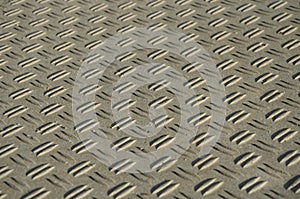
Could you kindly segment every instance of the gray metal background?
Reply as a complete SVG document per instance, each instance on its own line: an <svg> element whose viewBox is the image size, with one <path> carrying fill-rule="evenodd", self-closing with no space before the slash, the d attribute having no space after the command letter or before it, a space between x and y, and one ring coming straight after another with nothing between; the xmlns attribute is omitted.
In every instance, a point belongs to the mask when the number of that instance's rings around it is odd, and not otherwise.
<svg viewBox="0 0 300 199"><path fill-rule="evenodd" d="M2 0L0 20L0 137L0 198L160 198L300 198L300 156L299 147L300 103L299 82L300 78L299 29L299 0L255 0L251 1L227 0L177 0L125 1L109 0L105 1L81 0ZM198 35L196 41L209 52L221 72L226 90L227 115L226 123L219 140L208 155L199 159L198 152L207 137L205 133L208 123L203 123L189 150L176 162L167 162L159 169L151 173L132 174L108 168L96 159L86 148L94 147L93 140L81 141L74 129L71 104L73 83L83 58L106 38L125 28L167 26L176 29L180 32ZM138 150L145 147L154 150L156 146L148 147L160 134L142 143L137 142L126 150ZM211 106L208 99L200 105L201 109L209 115ZM200 89L205 97L210 95L203 84ZM165 55L164 60L175 60L169 55ZM128 136L129 144L136 139ZM117 135L115 141L127 135ZM106 100L99 97L97 102L101 103ZM104 115L99 106L97 112Z"/></svg>

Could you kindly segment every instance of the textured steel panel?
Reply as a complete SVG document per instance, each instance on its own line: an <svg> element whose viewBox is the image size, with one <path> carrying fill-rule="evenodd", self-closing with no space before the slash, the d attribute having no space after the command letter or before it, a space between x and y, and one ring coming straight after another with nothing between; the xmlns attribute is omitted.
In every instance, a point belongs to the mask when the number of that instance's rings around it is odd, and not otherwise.
<svg viewBox="0 0 300 199"><path fill-rule="evenodd" d="M0 198L203 198L300 198L300 154L299 150L300 100L300 68L299 38L300 10L299 0L151 0L121 1L113 0L1 0L0 5L0 161ZM180 126L184 120L198 130L192 135L193 130ZM151 127L133 131L133 125L143 126L150 122ZM130 99L122 98L122 94L131 92ZM126 46L137 47L125 53ZM115 152L126 155L113 158ZM141 65L148 70L137 71ZM145 161L134 161L143 156ZM153 116L149 110L157 110ZM183 136L186 140L178 139L179 135ZM145 85L137 84L145 81Z"/></svg>

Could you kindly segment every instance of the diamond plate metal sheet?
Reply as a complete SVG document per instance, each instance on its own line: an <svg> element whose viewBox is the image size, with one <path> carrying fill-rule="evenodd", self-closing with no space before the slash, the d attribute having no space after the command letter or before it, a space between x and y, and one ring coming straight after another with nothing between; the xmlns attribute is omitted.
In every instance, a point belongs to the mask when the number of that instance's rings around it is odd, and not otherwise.
<svg viewBox="0 0 300 199"><path fill-rule="evenodd" d="M300 63L299 42L300 6L299 0L149 0L120 1L116 0L1 0L0 8L0 198L52 198L140 198L178 198L300 198L300 142L299 138L300 112ZM190 123L198 127L196 134L188 141L190 146L177 152L181 157L173 158L168 154L146 165L150 172L128 172L139 163L125 157L110 165L104 164L92 150L106 155L97 142L103 137L92 130L98 121L102 126L102 131L111 141L110 150L123 151L133 155L169 148L176 140L182 108L176 95L168 89L168 78L136 89L129 100L120 100L111 106L112 92L127 93L133 85L130 81L118 85L114 82L130 73L138 66L153 62L160 63L147 72L156 75L173 66L188 79L183 86L196 91L192 98L182 95L187 105L199 109L199 115L191 115ZM208 80L194 73L201 64L190 63L182 57L199 53L185 48L180 55L163 50L150 48L120 54L117 47L106 41L116 35L129 33L142 27L153 32L170 28L186 36L182 41L192 40L206 50L202 60L210 58L215 63L214 67L220 74L220 88L207 85ZM78 95L74 95L74 87L80 83L77 79L78 72L86 62L97 64L103 55L98 49L107 49L116 59L99 79L100 84L91 84L81 89ZM218 109L218 104L212 103L211 92L217 92L224 86L225 97L221 99L226 106L225 124L211 123L212 111ZM151 122L160 132L143 139L123 132L135 123L143 125ZM128 110L131 116L114 122L111 109L118 111ZM74 102L93 93L95 99L73 109ZM165 38L139 34L150 44L162 42ZM84 78L100 76L100 70L85 70ZM212 139L216 140L208 154L198 154ZM149 109L163 110L160 116L149 119ZM91 112L97 114L97 121L89 120L83 114ZM121 40L119 48L131 44L132 37ZM210 127L221 132L218 137L207 132ZM74 119L79 115L83 122L77 125ZM92 135L84 140L80 135L88 133ZM214 72L207 70L202 73L213 76ZM176 78L177 74L169 72L168 77ZM143 81L145 73L135 77Z"/></svg>

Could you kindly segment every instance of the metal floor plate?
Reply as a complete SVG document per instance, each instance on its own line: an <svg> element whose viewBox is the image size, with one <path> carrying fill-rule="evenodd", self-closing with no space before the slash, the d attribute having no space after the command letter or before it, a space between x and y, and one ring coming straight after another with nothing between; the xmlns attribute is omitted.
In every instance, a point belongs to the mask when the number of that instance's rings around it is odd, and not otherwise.
<svg viewBox="0 0 300 199"><path fill-rule="evenodd" d="M300 63L299 42L300 6L298 0L127 0L0 0L0 33L0 198L73 198L181 198L300 198L300 90Z"/></svg>

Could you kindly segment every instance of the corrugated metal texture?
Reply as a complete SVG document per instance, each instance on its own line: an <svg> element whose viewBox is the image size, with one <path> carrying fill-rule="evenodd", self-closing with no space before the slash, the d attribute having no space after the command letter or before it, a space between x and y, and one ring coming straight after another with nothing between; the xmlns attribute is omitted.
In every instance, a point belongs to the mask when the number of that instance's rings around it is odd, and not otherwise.
<svg viewBox="0 0 300 199"><path fill-rule="evenodd" d="M299 154L300 97L299 10L299 0L262 0L250 1L228 0L177 0L131 1L55 0L9 0L1 2L0 29L0 169L0 198L183 198L299 198L300 186ZM125 158L114 164L107 166L90 151L102 148L97 144L102 137L92 132L94 121L83 118L82 113L94 111L105 133L113 142L110 148L134 154L139 152L158 151L169 147L175 142L180 118L180 110L178 98L164 86L167 82L160 82L137 89L130 101L121 101L112 109L128 109L133 120L114 121L111 112L112 89L126 93L131 86L130 81L114 89L115 82L139 65L154 62L162 63L155 70L158 74L167 66L174 67L187 78L186 86L196 91L194 99L186 98L186 103L199 109L199 115L192 120L199 130L189 141L190 145L177 160L167 155L148 165L152 172L133 173L126 171L138 163ZM221 75L220 83L225 88L226 120L225 125L210 124L211 112L218 109L218 105L211 103L211 88L205 83L209 80L194 76L197 65L188 65L188 61L177 54L150 48L130 52L126 54L118 54L118 46L111 46L107 39L116 35L140 29L155 30L170 28L187 35L204 48L212 59ZM98 85L90 85L80 90L79 95L74 96L74 86L78 85L77 73L85 62L97 63L102 55L97 49L110 48L117 59L109 70L104 73ZM149 123L148 110L153 105L166 110L163 116L153 119L155 128L162 128L159 133L143 139L124 133L123 128L130 128L134 121L140 124ZM214 137L207 133L209 127L221 130L220 135L208 155L199 156L200 149ZM72 103L93 92L96 99L72 110ZM85 76L100 75L97 70L86 70ZM150 35L143 35L152 42L160 42L163 38L154 38ZM83 123L73 124L77 114ZM80 133L92 135L84 140ZM120 45L130 43L130 38L125 39ZM192 54L192 51L183 51L182 55ZM205 72L209 75L216 75L210 71ZM176 73L168 75L176 78Z"/></svg>

